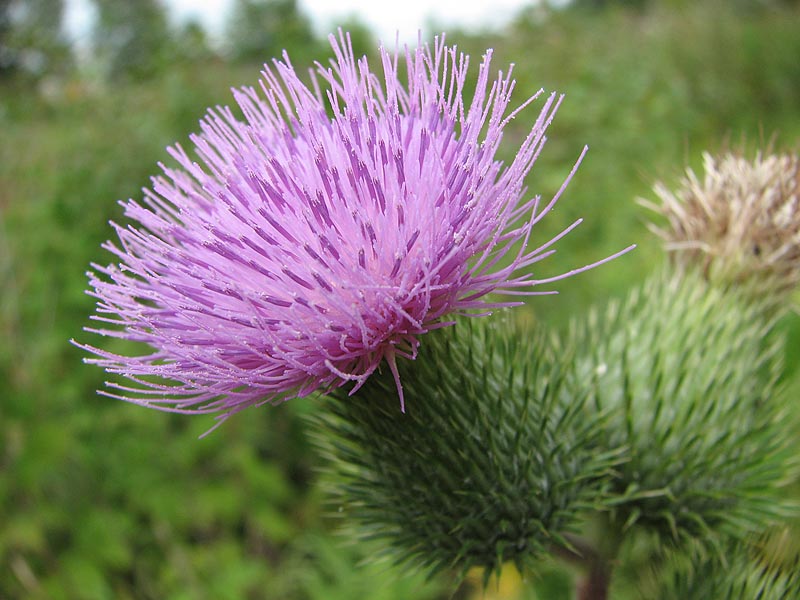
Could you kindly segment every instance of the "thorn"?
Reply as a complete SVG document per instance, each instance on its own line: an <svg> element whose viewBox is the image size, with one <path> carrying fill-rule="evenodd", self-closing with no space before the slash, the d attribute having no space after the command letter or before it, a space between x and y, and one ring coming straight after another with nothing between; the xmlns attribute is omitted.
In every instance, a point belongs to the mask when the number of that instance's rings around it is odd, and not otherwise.
<svg viewBox="0 0 800 600"><path fill-rule="evenodd" d="M405 413L404 395L396 362L396 355L393 347L389 347L385 352L384 356L394 377L400 402L401 412Z"/></svg>

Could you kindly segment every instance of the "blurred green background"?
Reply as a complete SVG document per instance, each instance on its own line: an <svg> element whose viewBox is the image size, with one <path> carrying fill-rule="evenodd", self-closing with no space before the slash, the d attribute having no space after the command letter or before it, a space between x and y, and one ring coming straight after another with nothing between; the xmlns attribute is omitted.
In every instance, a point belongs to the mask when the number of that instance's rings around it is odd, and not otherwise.
<svg viewBox="0 0 800 600"><path fill-rule="evenodd" d="M106 374L81 362L82 354L68 339L90 340L83 331L94 302L85 292L88 263L112 260L99 246L113 233L107 221L123 219L117 199L138 198L172 142L185 142L208 106L231 103L230 86L255 84L261 63L287 48L297 68L331 54L294 0L236 0L222 43L213 43L198 23L171 24L158 0L95 0L98 20L78 53L63 33L63 0L0 0L0 455L0 598L75 598L220 599L229 598L368 599L453 598L451 581L429 580L358 562L372 551L337 538L335 512L315 486L318 461L306 437L302 414L315 410L314 399L295 400L280 407L249 410L201 440L213 419L164 414L96 396ZM577 0L565 6L530 5L501 31L448 31L448 39L477 58L492 46L498 69L514 61L520 101L541 87L566 93L566 100L549 132L549 141L529 180L531 193L553 194L586 143L591 150L558 208L536 230L542 241L581 215L586 222L558 246L558 254L538 267L544 277L593 261L635 241L640 249L611 265L558 284L560 295L531 299L531 317L559 328L593 302L620 296L662 259L657 241L646 230L647 215L634 198L647 197L656 178L674 184L686 163L699 168L701 152L731 146L797 148L800 137L800 2L774 0ZM524 584L511 572L483 598L569 598L569 577L552 573L538 585ZM535 106L515 121L506 138L506 159L535 116ZM356 50L374 55L373 35L361 22L349 20ZM800 336L796 318L788 320L790 365L798 364ZM455 598L482 597L476 584L466 582Z"/></svg>

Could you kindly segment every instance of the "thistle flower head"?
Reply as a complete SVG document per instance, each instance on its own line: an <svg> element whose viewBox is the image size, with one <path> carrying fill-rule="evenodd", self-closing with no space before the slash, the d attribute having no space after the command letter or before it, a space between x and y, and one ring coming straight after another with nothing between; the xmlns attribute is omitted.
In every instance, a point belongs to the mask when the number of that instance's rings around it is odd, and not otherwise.
<svg viewBox="0 0 800 600"><path fill-rule="evenodd" d="M88 345L92 362L129 379L133 384L109 383L111 396L166 410L219 413L222 418L251 405L276 402L353 382L356 390L385 360L394 375L403 402L395 357L415 358L422 334L451 323L453 314L482 312L515 303L485 299L490 292L532 293L531 286L568 275L538 280L523 269L552 253L552 240L530 249L531 228L548 212L564 188L546 205L526 196L525 180L545 142L545 132L562 98L550 95L510 164L505 165L495 157L506 125L538 95L509 110L514 83L509 72L492 77L489 50L480 65L473 98L465 98L469 58L437 39L432 47L379 52L382 74L372 71L366 58L356 60L346 35L330 37L335 57L328 68L318 63L311 88L301 81L286 55L265 68L259 90L246 87L233 92L243 118L227 107L211 109L192 138L196 159L177 145L169 150L180 167L164 167L142 200L123 203L131 226L113 225L120 241L104 245L119 259L119 265L95 266L89 280L98 301L96 319L113 326L89 331L146 344L150 351L140 356L119 355Z"/></svg>
<svg viewBox="0 0 800 600"><path fill-rule="evenodd" d="M668 218L669 228L653 228L667 243L667 248L675 251L675 258L682 264L699 264L708 277L738 283L755 281L769 286L770 290L779 294L790 292L800 281L800 157L792 154L757 154L752 162L736 152L717 157L704 154L704 178L699 178L690 168L675 193L659 182L654 190L661 201L660 205L648 205Z"/></svg>

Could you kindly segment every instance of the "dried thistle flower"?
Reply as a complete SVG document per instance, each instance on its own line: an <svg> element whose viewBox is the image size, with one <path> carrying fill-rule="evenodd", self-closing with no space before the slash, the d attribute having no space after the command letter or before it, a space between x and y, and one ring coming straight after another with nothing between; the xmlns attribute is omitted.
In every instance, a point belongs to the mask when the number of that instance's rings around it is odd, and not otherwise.
<svg viewBox="0 0 800 600"><path fill-rule="evenodd" d="M751 162L740 153L731 152L718 157L704 153L704 175L701 180L690 168L674 193L662 183L655 184L654 191L661 201L660 205L645 201L641 203L666 216L669 227L651 227L662 239L680 265L698 265L709 279L732 283L755 283L773 294L783 295L792 291L800 281L800 158L794 154L757 154Z"/></svg>
<svg viewBox="0 0 800 600"><path fill-rule="evenodd" d="M217 413L222 419L249 406L280 401L353 383L355 392L384 361L392 371L403 407L396 357L416 358L420 335L451 323L455 314L482 313L517 302L486 300L491 291L533 295L532 286L556 280L589 267L546 279L537 278L526 268L554 252L551 245L580 222L535 248L527 247L534 225L551 210L567 181L548 204L526 194L525 180L544 144L546 131L562 98L550 95L512 161L505 166L496 156L506 125L540 94L509 110L514 83L509 72L490 73L491 50L482 58L473 98L464 98L469 58L437 39L434 44L392 53L381 48L382 75L371 70L366 58L356 59L346 36L330 37L335 57L329 68L318 64L313 88L301 82L287 56L264 69L260 94L250 87L233 92L245 120L226 108L211 109L192 139L199 162L178 146L169 150L181 168L163 168L164 176L154 178L141 203L130 199L124 206L133 226L114 225L120 242L103 246L117 257L119 265L93 265L90 294L98 299L96 319L112 326L88 331L146 344L150 350L139 356L117 354L90 345L81 345L97 357L87 360L130 380L132 384L108 383L110 396L169 411Z"/></svg>

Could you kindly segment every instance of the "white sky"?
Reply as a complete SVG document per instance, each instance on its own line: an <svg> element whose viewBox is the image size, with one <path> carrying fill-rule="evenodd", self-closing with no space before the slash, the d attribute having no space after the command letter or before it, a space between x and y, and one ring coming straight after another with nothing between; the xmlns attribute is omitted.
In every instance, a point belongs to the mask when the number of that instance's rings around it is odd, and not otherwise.
<svg viewBox="0 0 800 600"><path fill-rule="evenodd" d="M465 27L486 26L499 26L511 18L522 7L537 0L408 0L299 0L300 8L311 17L318 34L328 33L336 27L338 19L351 15L357 15L379 38L392 43L398 30L402 41L415 42L420 28L426 35L440 32L428 31L432 19L438 28L456 25ZM221 34L225 24L227 12L233 0L162 0L176 20L182 20L192 17L199 19L213 36ZM88 0L67 0L67 27L78 39L89 31L92 15Z"/></svg>

